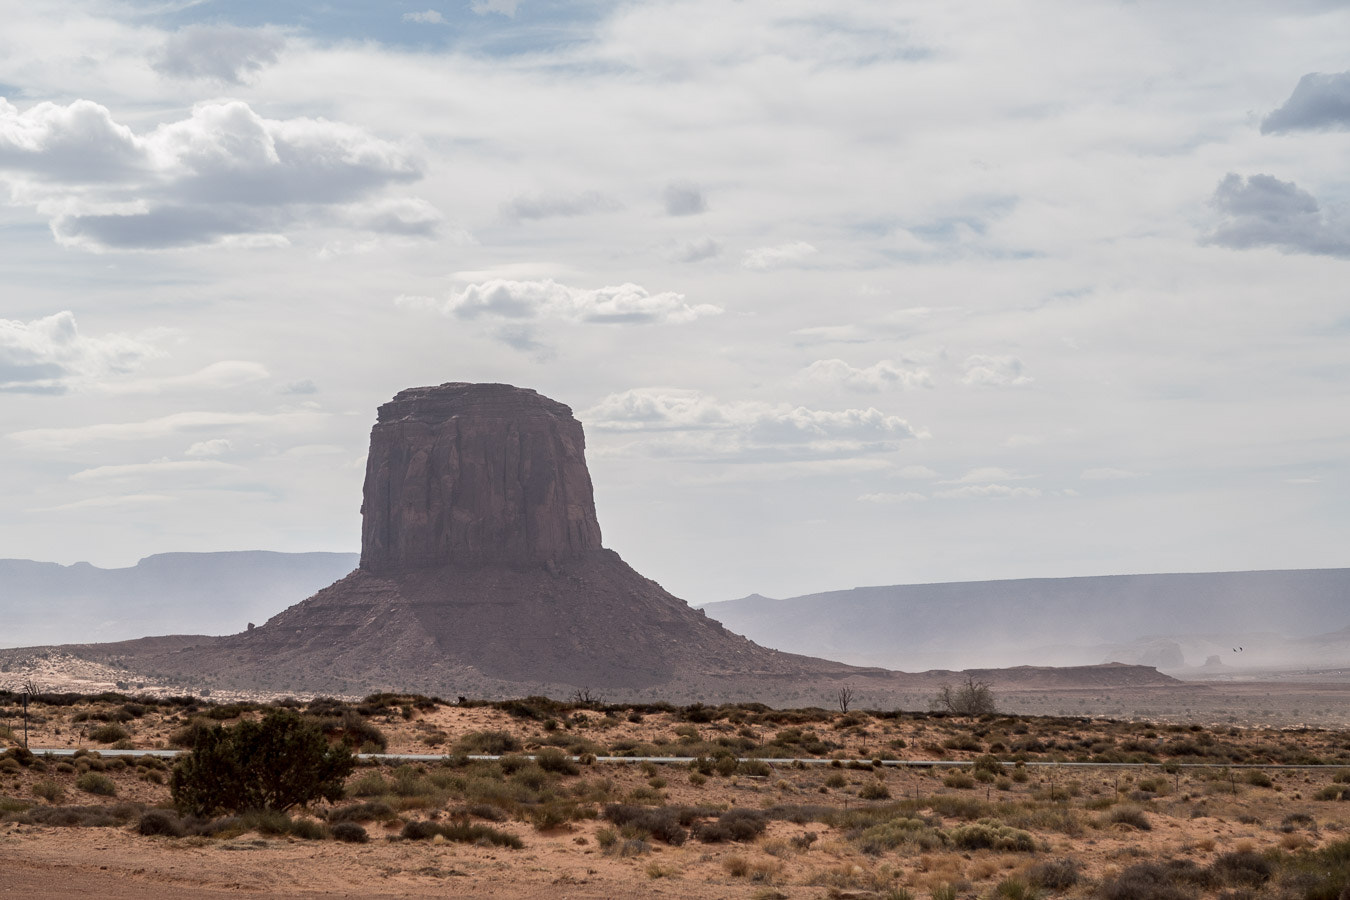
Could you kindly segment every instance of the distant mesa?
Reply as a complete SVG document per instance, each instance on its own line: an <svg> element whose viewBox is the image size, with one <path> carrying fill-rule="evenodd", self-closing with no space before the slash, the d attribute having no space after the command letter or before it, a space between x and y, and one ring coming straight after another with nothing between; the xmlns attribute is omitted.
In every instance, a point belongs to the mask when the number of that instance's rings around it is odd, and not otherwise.
<svg viewBox="0 0 1350 900"><path fill-rule="evenodd" d="M590 688L615 699L641 697L681 700L755 699L821 703L838 684L866 685L873 699L909 689L930 690L945 673L912 676L772 650L739 636L640 575L602 545L581 426L568 407L529 390L502 384L453 383L403 390L380 408L372 433L364 487L360 566L344 578L255 627L225 638L150 639L79 648L82 655L185 682L221 688L339 693L410 689L445 696L563 695ZM1151 669L1134 666L1054 672L1026 669L1019 680L1057 684L1080 679L1162 684L1173 681Z"/></svg>

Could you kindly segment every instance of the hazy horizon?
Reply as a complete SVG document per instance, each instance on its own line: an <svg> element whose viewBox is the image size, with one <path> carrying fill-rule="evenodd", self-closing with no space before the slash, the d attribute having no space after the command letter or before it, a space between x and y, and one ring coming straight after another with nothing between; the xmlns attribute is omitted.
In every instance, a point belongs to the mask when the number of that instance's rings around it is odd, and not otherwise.
<svg viewBox="0 0 1350 900"><path fill-rule="evenodd" d="M572 407L584 427L604 543L676 595L697 604L750 595L791 596L856 586L1125 574L1345 567L1350 535L1350 311L1342 287L1350 254L1350 83L1343 47L1350 9L1320 0L1283 4L950 4L621 2L152 3L147 0L57 0L8 8L0 48L0 409L0 557L121 567L173 551L357 551L364 454L376 407L407 386L493 380L533 388Z"/></svg>

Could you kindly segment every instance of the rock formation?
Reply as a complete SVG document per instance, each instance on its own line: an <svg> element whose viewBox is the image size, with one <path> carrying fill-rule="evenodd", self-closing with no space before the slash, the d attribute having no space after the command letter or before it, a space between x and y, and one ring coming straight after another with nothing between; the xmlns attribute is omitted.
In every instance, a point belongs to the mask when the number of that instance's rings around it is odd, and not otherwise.
<svg viewBox="0 0 1350 900"><path fill-rule="evenodd" d="M769 650L733 633L634 571L601 543L581 426L568 407L531 391L502 384L449 384L405 390L380 408L372 434L364 488L361 562L357 571L254 629L154 659L161 671L199 674L214 684L333 692L385 688L477 695L595 688L612 693L680 684L706 687L740 679L829 676L868 671L836 663Z"/></svg>
<svg viewBox="0 0 1350 900"><path fill-rule="evenodd" d="M568 407L531 391L505 385L450 383L439 387L406 389L380 408L372 434L364 490L361 569L378 575L448 565L559 563L602 548L590 478L585 464L583 431Z"/></svg>
<svg viewBox="0 0 1350 900"><path fill-rule="evenodd" d="M590 688L611 699L756 700L783 703L833 703L838 684L865 690L874 702L923 702L905 690L931 691L948 672L914 676L770 650L733 633L634 571L601 543L580 425L567 407L531 391L504 385L453 384L404 390L378 411L365 478L361 565L346 577L246 632L222 638L151 639L77 648L79 653L158 680L222 688L351 694L387 690L484 697L547 693L558 696ZM1159 678L1150 670L1105 673L1109 680ZM1052 677L1037 669L1033 682Z"/></svg>

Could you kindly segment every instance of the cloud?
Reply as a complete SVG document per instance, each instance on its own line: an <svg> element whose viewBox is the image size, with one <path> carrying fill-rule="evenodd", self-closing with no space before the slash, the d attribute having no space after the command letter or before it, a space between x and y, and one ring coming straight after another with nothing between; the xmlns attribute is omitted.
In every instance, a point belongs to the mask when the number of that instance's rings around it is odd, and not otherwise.
<svg viewBox="0 0 1350 900"><path fill-rule="evenodd" d="M687 182L672 182L665 187L663 195L666 212L671 216L684 216L702 213L707 209L706 199L698 185Z"/></svg>
<svg viewBox="0 0 1350 900"><path fill-rule="evenodd" d="M860 501L876 504L891 504L927 501L926 495L914 492L890 493L867 493L856 498Z"/></svg>
<svg viewBox="0 0 1350 900"><path fill-rule="evenodd" d="M212 457L224 455L233 451L233 445L228 439L217 438L194 443L187 448L185 455L192 457Z"/></svg>
<svg viewBox="0 0 1350 900"><path fill-rule="evenodd" d="M281 387L278 391L285 395L311 395L317 393L319 389L316 383L310 379L302 379L297 381L291 382Z"/></svg>
<svg viewBox="0 0 1350 900"><path fill-rule="evenodd" d="M964 364L965 372L961 382L968 385L1003 387L1001 386L1017 386L1030 383L1033 379L1023 373L1023 363L1015 356L998 356L972 355L966 359Z"/></svg>
<svg viewBox="0 0 1350 900"><path fill-rule="evenodd" d="M519 5L519 0L472 0L470 7L475 14L484 15L493 13L513 18Z"/></svg>
<svg viewBox="0 0 1350 900"><path fill-rule="evenodd" d="M746 252L742 264L745 268L755 270L766 270L794 265L817 253L817 248L806 242L799 241L794 243L756 248Z"/></svg>
<svg viewBox="0 0 1350 900"><path fill-rule="evenodd" d="M556 319L589 324L656 324L685 323L701 317L721 314L722 308L706 304L690 305L683 294L671 292L651 293L642 286L630 283L593 289L574 288L551 280L521 281L505 279L493 279L454 291L444 302L428 298L402 297L396 302L406 307L429 307L461 319L492 318L514 320Z"/></svg>
<svg viewBox="0 0 1350 900"><path fill-rule="evenodd" d="M276 62L285 42L280 36L265 29L245 28L223 25L194 25L185 27L171 35L151 62L152 68L164 75L185 79L205 79L236 85L245 83L267 66Z"/></svg>
<svg viewBox="0 0 1350 900"><path fill-rule="evenodd" d="M1140 477L1139 473L1122 469L1106 467L1086 469L1079 475L1082 480L1122 480Z"/></svg>
<svg viewBox="0 0 1350 900"><path fill-rule="evenodd" d="M1283 251L1350 258L1350 231L1323 214L1315 197L1292 182L1284 182L1264 173L1245 178L1230 172L1217 186L1212 203L1224 218L1221 224L1201 242L1237 249L1269 246Z"/></svg>
<svg viewBox="0 0 1350 900"><path fill-rule="evenodd" d="M710 237L705 236L680 242L671 248L666 257L672 261L688 263L697 262L716 257L721 254L723 248L719 242Z"/></svg>
<svg viewBox="0 0 1350 900"><path fill-rule="evenodd" d="M978 485L973 484L955 488L935 491L934 496L945 499L967 499L990 498L1010 499L1015 498L1035 498L1041 496L1041 491L1035 488L1023 487L1016 487L1000 484L992 484Z"/></svg>
<svg viewBox="0 0 1350 900"><path fill-rule="evenodd" d="M9 433L9 439L29 448L59 450L92 443L151 440L198 431L257 426L271 427L283 430L312 430L326 414L305 410L274 413L234 413L199 411L188 411L136 422L108 423L80 426L30 429Z"/></svg>
<svg viewBox="0 0 1350 900"><path fill-rule="evenodd" d="M163 354L145 340L122 334L113 334L93 338L80 335L74 315L67 310L47 317L28 322L0 319L0 391L16 393L62 394L75 382L131 371L150 358Z"/></svg>
<svg viewBox="0 0 1350 900"><path fill-rule="evenodd" d="M634 435L656 436L642 448L653 455L732 459L790 458L808 456L828 458L894 450L900 441L921 436L905 420L874 409L820 410L786 404L771 404L758 401L722 401L693 390L661 388L639 388L607 396L582 416L588 429Z"/></svg>
<svg viewBox="0 0 1350 900"><path fill-rule="evenodd" d="M1283 105L1269 114L1261 123L1261 132L1266 135L1301 130L1317 130L1350 128L1350 72L1333 74L1313 73L1304 75Z"/></svg>
<svg viewBox="0 0 1350 900"><path fill-rule="evenodd" d="M421 200L407 199L373 203L368 199L389 186L420 178L420 166L399 148L350 125L319 119L272 120L261 117L241 100L199 104L188 119L165 124L140 137L114 120L106 108L82 99L65 106L42 102L24 112L0 98L0 175L9 181L13 202L34 207L48 218L59 242L91 249L162 249L225 242L284 244L284 231L307 224L331 224L399 234L427 235L434 230L437 213Z"/></svg>
<svg viewBox="0 0 1350 900"><path fill-rule="evenodd" d="M174 475L235 474L246 470L239 466L214 460L174 460L163 459L145 463L101 466L80 471L69 476L69 480L77 482L102 481L125 481L148 477L158 480Z"/></svg>
<svg viewBox="0 0 1350 900"><path fill-rule="evenodd" d="M978 467L970 470L960 478L950 481L942 482L948 484L969 484L983 482L1013 480L1018 480L1028 477L1015 474L999 467Z"/></svg>
<svg viewBox="0 0 1350 900"><path fill-rule="evenodd" d="M412 23L442 25L448 24L447 20L443 17L441 13L435 10L428 9L420 12L411 12L403 14L402 21Z"/></svg>
<svg viewBox="0 0 1350 900"><path fill-rule="evenodd" d="M214 363L190 374L159 378L107 383L97 386L100 392L112 394L152 394L179 391L224 390L267 379L271 376L265 366L255 362L230 360Z"/></svg>
<svg viewBox="0 0 1350 900"><path fill-rule="evenodd" d="M588 191L575 194L546 194L518 196L503 204L503 212L507 217L520 220L535 220L556 217L576 217L598 212L608 212L623 208L621 204L614 198L596 191Z"/></svg>
<svg viewBox="0 0 1350 900"><path fill-rule="evenodd" d="M924 368L906 369L891 360L883 360L865 368L854 367L839 358L813 361L802 373L806 379L861 392L876 392L889 389L933 388L934 384L929 372Z"/></svg>

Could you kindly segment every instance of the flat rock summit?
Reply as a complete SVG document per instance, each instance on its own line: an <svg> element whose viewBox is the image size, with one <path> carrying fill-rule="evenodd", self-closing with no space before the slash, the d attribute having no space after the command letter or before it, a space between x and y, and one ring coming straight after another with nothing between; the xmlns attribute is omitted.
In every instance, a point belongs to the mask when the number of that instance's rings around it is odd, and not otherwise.
<svg viewBox="0 0 1350 900"><path fill-rule="evenodd" d="M927 685L951 672L912 676L768 649L732 632L638 573L602 545L581 426L568 407L530 390L499 384L450 383L404 390L380 408L372 433L364 485L361 559L357 570L257 627L232 636L149 638L112 644L67 646L66 650L150 679L236 690L348 693L389 690L483 697L544 693L556 696L591 690L612 698L695 699L761 699L770 702L823 702L841 685L866 686L874 698ZM1172 680L1147 667L1126 666L1108 673L1116 684L1155 684ZM1030 671L1021 681L1071 684L1073 671Z"/></svg>

